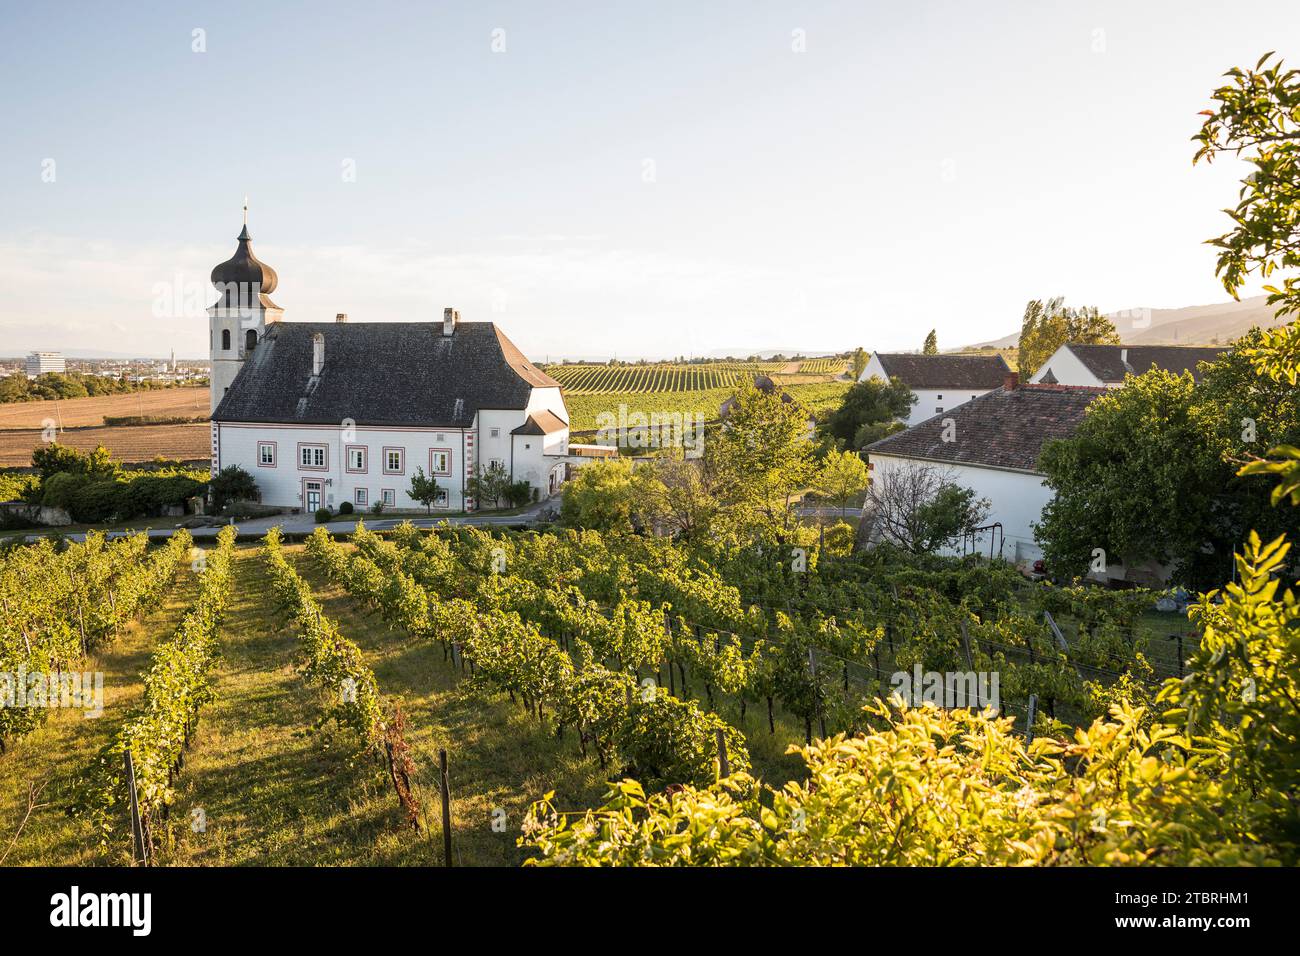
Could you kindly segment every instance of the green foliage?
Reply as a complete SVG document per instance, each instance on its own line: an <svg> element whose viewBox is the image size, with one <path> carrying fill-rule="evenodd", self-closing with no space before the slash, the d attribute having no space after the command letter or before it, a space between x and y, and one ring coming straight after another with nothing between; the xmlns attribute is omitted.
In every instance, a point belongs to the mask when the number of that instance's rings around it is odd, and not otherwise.
<svg viewBox="0 0 1300 956"><path fill-rule="evenodd" d="M1143 729L1139 712L1119 706L1110 722L1098 721L1068 744L1041 737L1028 746L1011 732L1011 722L961 710L945 712L931 707L894 712L878 706L869 711L879 728L869 735L832 737L800 749L809 779L774 791L741 774L706 788L689 787L648 796L640 783L617 783L603 806L582 814L560 814L548 797L530 811L519 843L536 851L532 865L687 866L804 865L1229 865L1276 862L1279 857L1252 833L1239 796L1201 773L1167 728Z"/></svg>
<svg viewBox="0 0 1300 956"><path fill-rule="evenodd" d="M1296 513L1270 509L1270 498L1288 493L1250 475L1284 474L1285 470L1266 463L1239 470L1258 451L1300 444L1300 392L1256 372L1253 357L1264 349L1267 339L1256 329L1217 361L1203 365L1199 380L1154 369L1096 400L1073 437L1046 444L1039 463L1055 493L1036 532L1052 571L1068 578L1084 574L1096 548L1104 549L1108 561L1134 566L1150 560L1173 564L1176 580L1201 589L1220 580L1233 547L1252 528L1270 536L1297 530Z"/></svg>
<svg viewBox="0 0 1300 956"><path fill-rule="evenodd" d="M323 524L329 522L334 515L328 507L320 507L314 514L314 519L317 524Z"/></svg>
<svg viewBox="0 0 1300 956"><path fill-rule="evenodd" d="M1244 160L1254 168L1243 180L1236 207L1224 211L1235 223L1230 231L1208 242L1219 251L1215 272L1234 299L1253 273L1267 279L1276 269L1289 270L1300 266L1300 72L1285 69L1282 60L1269 53L1262 56L1253 69L1232 68L1225 75L1229 81L1212 93L1213 108L1202 112L1207 117L1194 139L1198 145L1193 162L1210 161L1225 153ZM1281 286L1265 286L1270 304L1277 305L1282 315L1300 312L1300 278L1285 278Z"/></svg>
<svg viewBox="0 0 1300 956"><path fill-rule="evenodd" d="M434 477L426 475L421 467L417 466L415 472L412 476L408 494L414 500L426 505L426 510L431 514L431 506L438 498L442 490ZM481 487L477 487L469 493L475 495L482 491ZM475 483L478 479L471 479L471 484Z"/></svg>
<svg viewBox="0 0 1300 956"><path fill-rule="evenodd" d="M86 452L54 442L34 449L32 457L32 465L43 481L58 473L70 473L87 477L108 478L116 476L120 470L118 465L112 461L108 451L101 444L91 452Z"/></svg>
<svg viewBox="0 0 1300 956"><path fill-rule="evenodd" d="M870 473L866 464L856 452L831 451L824 459L816 479L817 490L840 505L843 513L849 501L866 491L870 481Z"/></svg>
<svg viewBox="0 0 1300 956"><path fill-rule="evenodd" d="M922 353L926 355L937 355L939 351L937 343L937 332L933 328L927 335L923 346Z"/></svg>
<svg viewBox="0 0 1300 956"><path fill-rule="evenodd" d="M354 507L351 501L344 500L339 506L338 511L340 515L350 515L354 513Z"/></svg>
<svg viewBox="0 0 1300 956"><path fill-rule="evenodd" d="M885 437L898 419L906 418L916 399L910 389L896 377L887 381L874 377L866 381L856 383L846 392L840 405L828 418L825 429L844 448L859 449L874 440Z"/></svg>
<svg viewBox="0 0 1300 956"><path fill-rule="evenodd" d="M1067 343L1090 344L1117 344L1121 341L1115 326L1094 307L1065 307L1061 296L1046 301L1032 300L1026 305L1019 339L1017 367L1022 378L1028 380L1060 346Z"/></svg>
<svg viewBox="0 0 1300 956"><path fill-rule="evenodd" d="M105 843L119 826L128 795L123 764L123 751L131 750L140 811L146 827L159 822L159 814L174 801L173 778L202 706L212 698L209 674L217 658L218 632L230 591L231 567L236 529L228 525L218 534L218 546L204 556L200 593L171 637L158 646L144 680L142 703L91 765L81 783L79 809L93 812ZM173 537L187 543L188 535Z"/></svg>
<svg viewBox="0 0 1300 956"><path fill-rule="evenodd" d="M222 469L209 482L215 512L220 513L230 502L256 500L259 493L255 479L248 471L237 465L231 465Z"/></svg>
<svg viewBox="0 0 1300 956"><path fill-rule="evenodd" d="M631 531L635 494L632 463L624 458L596 459L584 464L566 484L560 519L570 527L609 531Z"/></svg>

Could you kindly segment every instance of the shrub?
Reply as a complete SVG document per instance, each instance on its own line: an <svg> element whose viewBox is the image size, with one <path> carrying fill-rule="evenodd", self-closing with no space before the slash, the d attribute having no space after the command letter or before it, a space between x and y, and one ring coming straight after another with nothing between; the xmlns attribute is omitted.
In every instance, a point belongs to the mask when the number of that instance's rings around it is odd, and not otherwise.
<svg viewBox="0 0 1300 956"><path fill-rule="evenodd" d="M214 510L219 513L230 501L245 500L256 500L258 493L256 481L246 470L238 466L227 466L211 479L208 485L212 493Z"/></svg>
<svg viewBox="0 0 1300 956"><path fill-rule="evenodd" d="M78 474L96 476L110 476L117 473L118 465L112 461L109 452L102 446L97 446L91 453L83 452L75 448L61 445L56 442L33 450L32 465L44 480L55 474L67 472Z"/></svg>
<svg viewBox="0 0 1300 956"><path fill-rule="evenodd" d="M381 498L372 504L370 508L371 513L378 515L382 514L384 510L384 503Z"/></svg>
<svg viewBox="0 0 1300 956"><path fill-rule="evenodd" d="M338 510L340 515L351 515L354 511L354 507L351 501L343 501L340 505Z"/></svg>
<svg viewBox="0 0 1300 956"><path fill-rule="evenodd" d="M328 522L332 518L332 513L329 508L321 507L315 513L315 519L316 523L321 524Z"/></svg>

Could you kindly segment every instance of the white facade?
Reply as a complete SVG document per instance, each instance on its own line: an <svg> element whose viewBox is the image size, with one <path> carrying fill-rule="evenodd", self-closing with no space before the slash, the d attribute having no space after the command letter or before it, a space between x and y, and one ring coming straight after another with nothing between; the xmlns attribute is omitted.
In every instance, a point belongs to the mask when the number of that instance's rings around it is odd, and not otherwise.
<svg viewBox="0 0 1300 956"><path fill-rule="evenodd" d="M446 492L432 507L434 512L473 511L481 504L466 496L466 480L480 463L485 470L492 459L501 460L512 481L527 480L541 500L555 492L564 480L568 441L568 429L548 435L511 436L511 431L525 423L526 412L484 410L467 429L408 428L392 429L358 425L348 429L322 425L213 422L213 473L236 464L255 477L263 504L312 512L322 507L336 511L345 500L362 513L381 500L387 510L425 509L425 505L410 498L411 480L418 466Z"/></svg>
<svg viewBox="0 0 1300 956"><path fill-rule="evenodd" d="M1122 387L1123 382L1105 382L1088 369L1067 345L1062 345L1046 360L1030 379L1030 383L1039 384L1050 373L1056 384L1068 386L1078 386L1115 388Z"/></svg>
<svg viewBox="0 0 1300 956"><path fill-rule="evenodd" d="M38 351L29 354L26 359L26 374L29 379L33 379L43 374L50 373L63 373L67 370L64 355L60 352Z"/></svg>
<svg viewBox="0 0 1300 956"><path fill-rule="evenodd" d="M1031 564L1042 557L1042 552L1034 540L1032 525L1040 519L1043 509L1053 497L1042 476L1026 472L947 462L933 462L884 454L872 453L870 457L874 476L878 476L892 468L928 465L937 469L955 484L973 489L978 497L988 499L990 504L988 514L983 524L1001 523L1001 537L995 532L987 532L977 536L973 551L988 557L991 543L994 558L1000 556L1018 565ZM942 553L961 555L962 542Z"/></svg>
<svg viewBox="0 0 1300 956"><path fill-rule="evenodd" d="M932 389L911 388L917 399L906 417L900 419L909 427L950 410L955 407L986 393L992 389L962 389L954 386ZM858 381L866 381L873 377L888 381L889 377L877 353L873 352Z"/></svg>

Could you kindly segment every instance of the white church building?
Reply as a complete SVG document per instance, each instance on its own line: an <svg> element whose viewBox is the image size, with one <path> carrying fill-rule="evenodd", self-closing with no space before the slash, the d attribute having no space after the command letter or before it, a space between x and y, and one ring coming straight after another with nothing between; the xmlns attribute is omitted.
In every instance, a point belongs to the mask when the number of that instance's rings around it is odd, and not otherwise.
<svg viewBox="0 0 1300 956"><path fill-rule="evenodd" d="M254 256L246 223L233 257L214 268L210 277L220 297L210 309L212 474L236 464L255 477L263 504L312 512L350 502L358 512L381 502L389 509L425 509L408 494L417 468L436 480L440 491L434 510L473 511L480 505L467 492L467 479L498 462L513 481L526 480L540 500L555 492L565 479L569 450L569 417L558 382L537 369L492 322L462 322L456 310L445 308L440 321L353 323L340 313L334 322L284 322L282 309L269 298L279 282L275 271Z"/></svg>

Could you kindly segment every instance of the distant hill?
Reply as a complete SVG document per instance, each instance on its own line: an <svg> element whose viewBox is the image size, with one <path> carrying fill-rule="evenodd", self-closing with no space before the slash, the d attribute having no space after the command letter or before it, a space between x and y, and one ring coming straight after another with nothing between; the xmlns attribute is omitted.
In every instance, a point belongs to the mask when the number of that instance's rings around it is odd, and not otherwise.
<svg viewBox="0 0 1300 956"><path fill-rule="evenodd" d="M1255 326L1268 327L1285 322L1275 317L1273 308L1266 304L1266 296L1262 295L1237 301L1172 309L1133 309L1107 314L1118 328L1123 344L1156 345L1160 344L1199 345L1225 344ZM1019 336L1017 332L980 345L1008 349L1017 345Z"/></svg>

